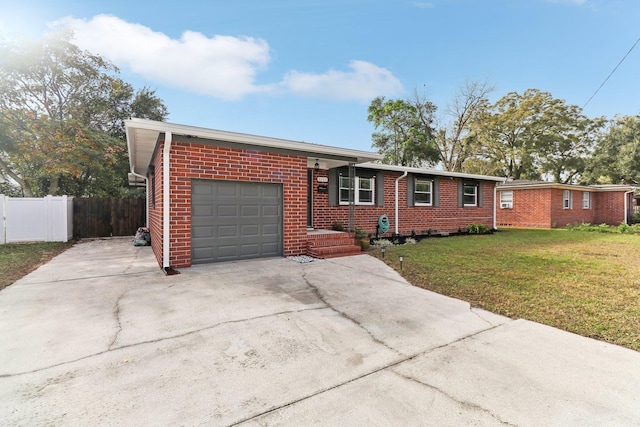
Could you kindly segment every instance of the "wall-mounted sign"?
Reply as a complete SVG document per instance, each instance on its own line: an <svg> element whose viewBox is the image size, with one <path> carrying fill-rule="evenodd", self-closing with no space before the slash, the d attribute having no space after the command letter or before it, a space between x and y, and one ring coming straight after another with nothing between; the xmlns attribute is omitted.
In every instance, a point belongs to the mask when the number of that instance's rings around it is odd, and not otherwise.
<svg viewBox="0 0 640 427"><path fill-rule="evenodd" d="M317 191L320 193L328 193L328 185L318 185L317 187Z"/></svg>
<svg viewBox="0 0 640 427"><path fill-rule="evenodd" d="M317 177L317 182L324 183L328 183L328 177Z"/></svg>

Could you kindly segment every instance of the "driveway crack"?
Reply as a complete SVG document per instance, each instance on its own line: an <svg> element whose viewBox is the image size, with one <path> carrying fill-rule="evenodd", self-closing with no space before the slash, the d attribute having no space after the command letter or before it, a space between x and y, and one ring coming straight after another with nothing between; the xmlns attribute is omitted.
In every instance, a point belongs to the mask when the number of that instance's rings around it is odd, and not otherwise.
<svg viewBox="0 0 640 427"><path fill-rule="evenodd" d="M516 424L509 423L503 420L497 415L488 409L481 406L480 405L463 400L458 399L445 391L433 385L426 383L408 375L401 374L393 369L389 369L389 373L390 372L400 377L413 382L442 394L442 395L467 409L475 410L483 412L489 415L496 420L502 424L508 426L515 426Z"/></svg>
<svg viewBox="0 0 640 427"><path fill-rule="evenodd" d="M388 349L401 356L405 356L405 355L378 338L370 331L360 322L356 319L350 316L346 313L336 308L330 303L328 302L322 294L319 288L311 283L307 277L307 273L305 271L302 275L303 280L304 280L308 287L310 287L316 296L325 306L333 311L345 319L351 322L364 331L368 334L375 343L382 345Z"/></svg>
<svg viewBox="0 0 640 427"><path fill-rule="evenodd" d="M257 316L249 318L225 321L201 328L170 336L147 340L111 348L115 342L117 337L112 342L109 349L90 354L74 359L27 371L12 373L0 374L0 379L14 377L31 374L74 363L83 360L89 359L93 357L100 356L108 353L144 345L157 343L185 337L209 330L211 330L225 325L250 321L266 318L301 312L327 309L329 307L316 307L312 308L307 308L299 310L289 310Z"/></svg>
<svg viewBox="0 0 640 427"><path fill-rule="evenodd" d="M113 311L113 315L116 323L116 331L110 343L106 349L111 350L115 344L117 340L119 335L122 331L122 324L120 316L120 310L121 312L120 305L121 301L124 297L130 290L127 290L122 293L117 299L114 305Z"/></svg>

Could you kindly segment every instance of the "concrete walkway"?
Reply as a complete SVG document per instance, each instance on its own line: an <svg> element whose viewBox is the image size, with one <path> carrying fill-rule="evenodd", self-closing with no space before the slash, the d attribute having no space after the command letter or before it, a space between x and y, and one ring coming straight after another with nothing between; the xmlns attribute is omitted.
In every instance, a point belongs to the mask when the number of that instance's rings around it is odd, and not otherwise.
<svg viewBox="0 0 640 427"><path fill-rule="evenodd" d="M3 425L19 426L156 425L429 425L614 426L640 424L640 353L523 320L512 320L469 307L467 303L415 288L378 260L365 255L302 264L284 258L214 264L183 269L180 275L164 276L148 247L133 247L129 239L110 239L80 243L0 293L0 419Z"/></svg>

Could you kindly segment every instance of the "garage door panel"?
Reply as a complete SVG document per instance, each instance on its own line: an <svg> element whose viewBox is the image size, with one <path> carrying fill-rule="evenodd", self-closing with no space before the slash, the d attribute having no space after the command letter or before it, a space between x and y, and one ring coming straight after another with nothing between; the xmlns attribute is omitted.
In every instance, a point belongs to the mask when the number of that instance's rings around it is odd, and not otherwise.
<svg viewBox="0 0 640 427"><path fill-rule="evenodd" d="M207 180L192 180L192 263L201 263L283 255L283 200L281 184Z"/></svg>
<svg viewBox="0 0 640 427"><path fill-rule="evenodd" d="M224 205L218 205L216 211L217 216L220 217L230 217L234 218L238 216L238 206L234 205L222 204Z"/></svg>
<svg viewBox="0 0 640 427"><path fill-rule="evenodd" d="M252 254L259 253L260 249L259 245L255 244L245 244L247 245L242 245L240 246L240 250L241 256L252 256Z"/></svg>
<svg viewBox="0 0 640 427"><path fill-rule="evenodd" d="M216 184L213 189L213 193L218 197L222 198L227 197L237 198L238 194L239 188L234 181L216 181L215 180ZM208 183L203 184L208 186Z"/></svg>
<svg viewBox="0 0 640 427"><path fill-rule="evenodd" d="M279 212L280 210L278 206L262 206L262 216L265 217L270 217L279 216Z"/></svg>
<svg viewBox="0 0 640 427"><path fill-rule="evenodd" d="M248 206L242 206L241 212L241 216L244 218L247 217L251 217L256 218L260 216L260 206L258 205L250 205Z"/></svg>
<svg viewBox="0 0 640 427"><path fill-rule="evenodd" d="M238 236L238 227L234 225L220 225L222 226L217 226L217 237L222 238L229 237L234 238Z"/></svg>
<svg viewBox="0 0 640 427"><path fill-rule="evenodd" d="M268 236L278 236L279 234L279 229L280 228L275 225L263 225L261 235L265 237Z"/></svg>
<svg viewBox="0 0 640 427"><path fill-rule="evenodd" d="M193 234L198 236L198 239L209 238L213 237L214 233L213 232L213 227L209 226L193 226L192 224L192 232Z"/></svg>
<svg viewBox="0 0 640 427"><path fill-rule="evenodd" d="M256 186L241 186L240 189L240 193L242 197L247 198L251 198L255 199L260 198L263 191L262 190L259 185L254 185Z"/></svg>
<svg viewBox="0 0 640 427"><path fill-rule="evenodd" d="M263 197L271 197L276 199L280 199L281 198L281 194L279 190L279 187L275 186L271 187L266 187L262 188L262 193Z"/></svg>
<svg viewBox="0 0 640 427"><path fill-rule="evenodd" d="M276 251L277 249L277 244L275 243L271 244L265 244L263 245L263 249L265 252L269 252Z"/></svg>
<svg viewBox="0 0 640 427"><path fill-rule="evenodd" d="M212 195L213 189L210 185L207 185L202 183L194 182L192 186L192 195Z"/></svg>
<svg viewBox="0 0 640 427"><path fill-rule="evenodd" d="M234 245L232 246L222 246L217 248L217 252L213 260L206 262L225 261L236 260L240 258L238 252L238 247Z"/></svg>
<svg viewBox="0 0 640 427"><path fill-rule="evenodd" d="M192 213L194 217L209 216L211 216L213 212L212 211L212 206L198 205L194 205L192 208Z"/></svg>
<svg viewBox="0 0 640 427"><path fill-rule="evenodd" d="M256 238L260 236L260 226L256 224L251 224L253 225L243 225L241 229L241 236L245 238L248 237L252 238Z"/></svg>
<svg viewBox="0 0 640 427"><path fill-rule="evenodd" d="M214 260L213 251L211 248L196 248L192 250L192 255L193 257L198 259L202 262L211 262Z"/></svg>

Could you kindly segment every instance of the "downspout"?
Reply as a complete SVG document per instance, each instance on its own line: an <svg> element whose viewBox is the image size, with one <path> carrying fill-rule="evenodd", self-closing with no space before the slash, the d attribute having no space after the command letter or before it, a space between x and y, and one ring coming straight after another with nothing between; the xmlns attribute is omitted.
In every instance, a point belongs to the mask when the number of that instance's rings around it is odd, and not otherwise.
<svg viewBox="0 0 640 427"><path fill-rule="evenodd" d="M163 152L163 263L162 267L165 272L169 271L170 267L169 261L170 259L170 199L170 152L172 141L172 132L165 132L165 138Z"/></svg>
<svg viewBox="0 0 640 427"><path fill-rule="evenodd" d="M402 175L395 180L395 234L398 235L399 233L399 220L398 216L399 212L399 202L398 200L399 198L398 181L404 178L409 174L406 170Z"/></svg>
<svg viewBox="0 0 640 427"><path fill-rule="evenodd" d="M631 190L624 193L624 223L628 225L629 225L629 221L628 214L629 213L628 206L628 195L631 194L635 194L635 190Z"/></svg>
<svg viewBox="0 0 640 427"><path fill-rule="evenodd" d="M137 173L133 170L131 170L131 174L139 178L144 179L146 191L145 192L145 227L149 227L149 181L146 177L141 175Z"/></svg>
<svg viewBox="0 0 640 427"><path fill-rule="evenodd" d="M495 183L494 186L493 207L493 229L497 231L497 202L498 204L497 197L497 183ZM503 182L503 184L507 182L507 177Z"/></svg>

